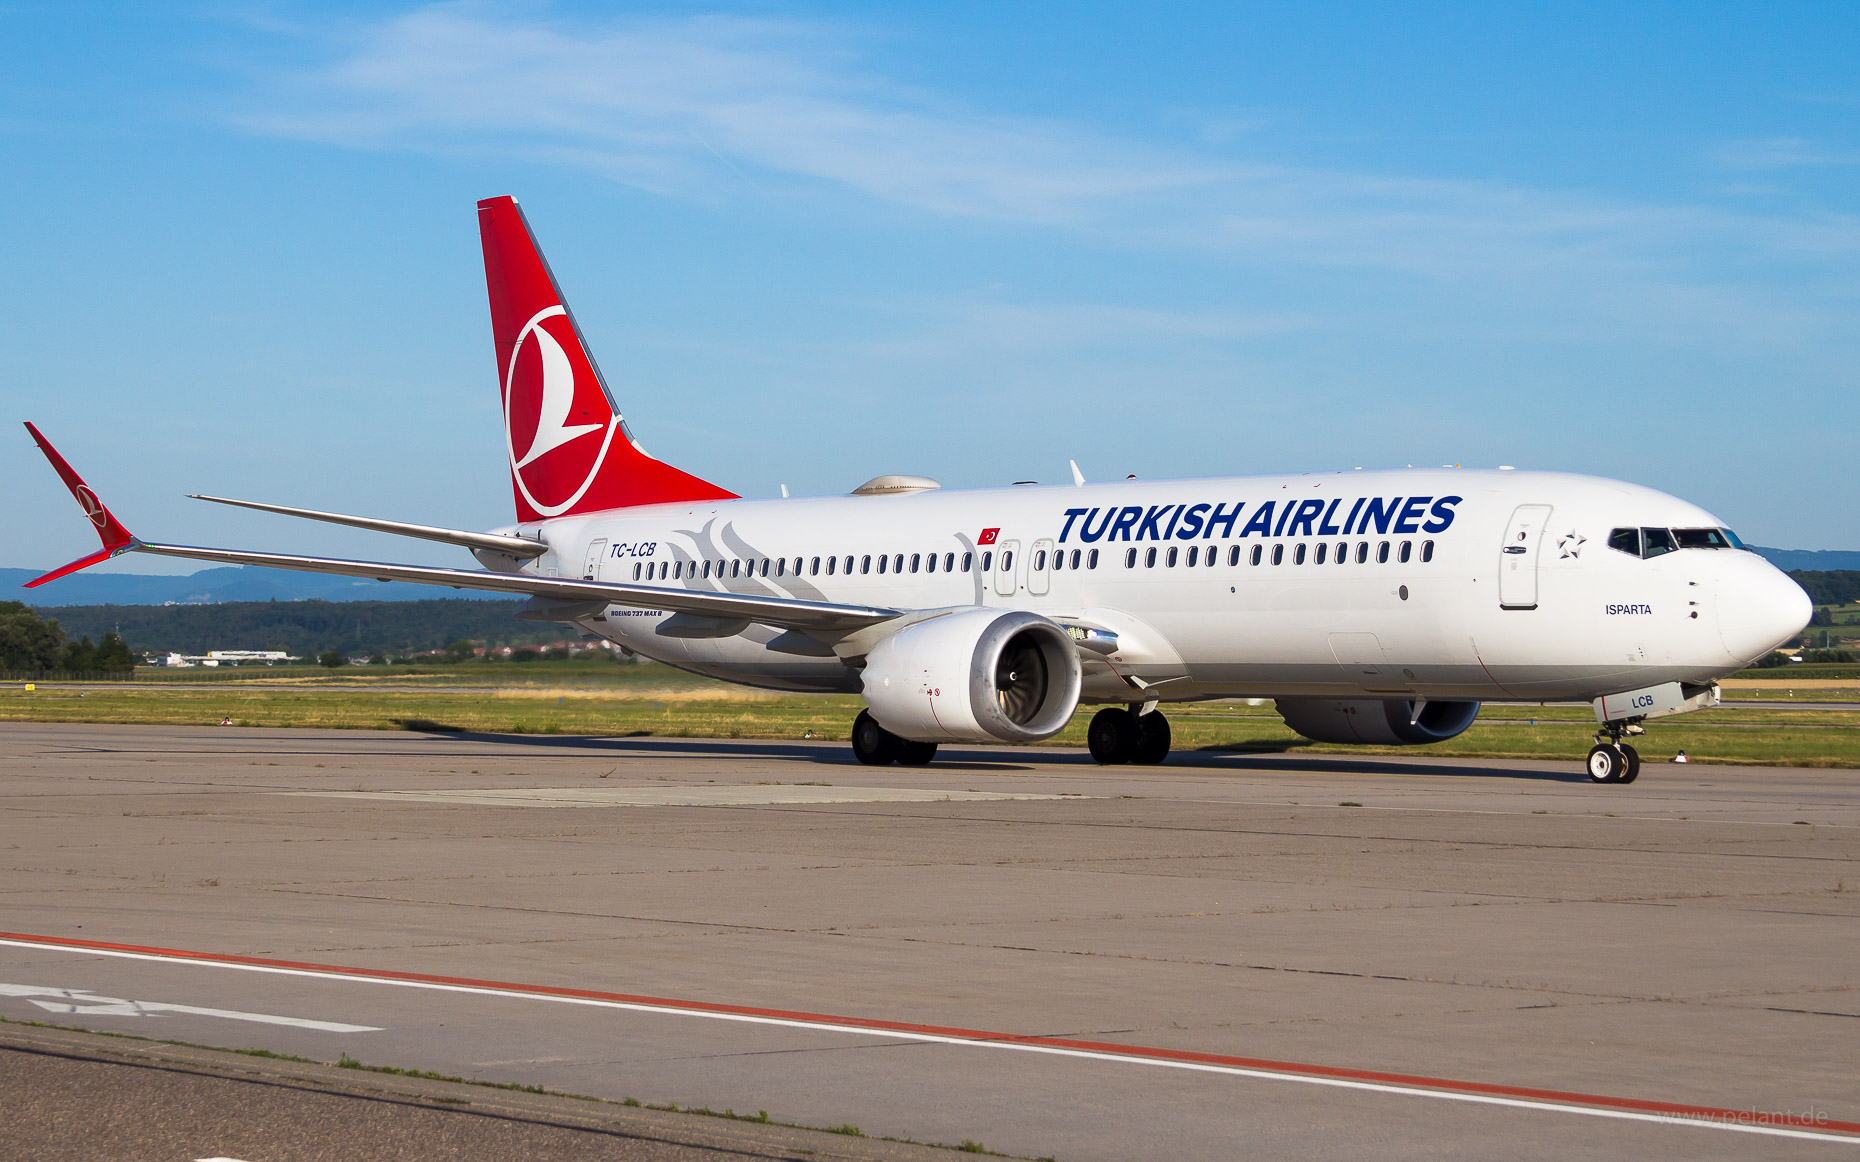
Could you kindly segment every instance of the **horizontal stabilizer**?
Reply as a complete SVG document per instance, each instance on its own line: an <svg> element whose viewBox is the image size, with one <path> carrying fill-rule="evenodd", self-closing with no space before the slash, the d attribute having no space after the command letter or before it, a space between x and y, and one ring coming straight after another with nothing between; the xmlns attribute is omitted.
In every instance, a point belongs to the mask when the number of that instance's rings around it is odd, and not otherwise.
<svg viewBox="0 0 1860 1162"><path fill-rule="evenodd" d="M300 508L189 493L189 498L399 535L458 545L471 549L485 549L520 559L530 559L548 552L548 546L536 540L501 534L449 529L369 517L354 516Z"/></svg>

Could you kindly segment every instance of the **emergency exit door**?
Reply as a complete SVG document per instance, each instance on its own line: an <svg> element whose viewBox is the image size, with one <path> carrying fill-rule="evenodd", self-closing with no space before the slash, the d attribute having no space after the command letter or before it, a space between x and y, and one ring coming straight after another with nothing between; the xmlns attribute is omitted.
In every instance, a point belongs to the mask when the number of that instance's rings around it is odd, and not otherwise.
<svg viewBox="0 0 1860 1162"><path fill-rule="evenodd" d="M1507 527L1502 545L1499 566L1499 602L1502 609L1519 610L1536 609L1538 602L1538 566L1541 542L1553 507L1548 505L1521 505L1514 511Z"/></svg>
<svg viewBox="0 0 1860 1162"><path fill-rule="evenodd" d="M596 539L589 545L583 571L583 579L591 581L599 580L599 572L606 553L608 543L607 539Z"/></svg>

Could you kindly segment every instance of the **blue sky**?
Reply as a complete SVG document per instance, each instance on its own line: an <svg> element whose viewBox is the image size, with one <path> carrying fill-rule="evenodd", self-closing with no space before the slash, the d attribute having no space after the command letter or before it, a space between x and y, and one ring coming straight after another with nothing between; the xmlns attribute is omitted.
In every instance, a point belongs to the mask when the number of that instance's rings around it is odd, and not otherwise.
<svg viewBox="0 0 1860 1162"><path fill-rule="evenodd" d="M472 202L510 192L522 201L636 433L653 453L745 495L839 493L880 472L923 472L954 486L1065 478L1068 457L1097 479L1455 463L1565 469L1633 479L1705 504L1757 544L1860 549L1860 10L1850 5L687 5L459 4L391 6L217 3L199 6L0 4L0 164L9 211L0 239L0 413L39 422L134 530L151 538L457 563L453 552L184 501L193 490L478 528L511 519ZM50 566L90 550L89 532L21 432L6 443L10 565Z"/></svg>

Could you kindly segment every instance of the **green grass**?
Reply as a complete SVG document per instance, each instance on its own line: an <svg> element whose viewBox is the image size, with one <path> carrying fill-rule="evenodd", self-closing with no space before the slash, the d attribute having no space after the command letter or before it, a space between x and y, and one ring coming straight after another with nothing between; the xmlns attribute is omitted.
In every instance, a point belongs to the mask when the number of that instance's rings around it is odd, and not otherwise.
<svg viewBox="0 0 1860 1162"><path fill-rule="evenodd" d="M26 691L19 685L0 686L0 721L52 721L162 725L216 725L463 732L515 735L632 736L845 741L862 703L855 695L769 695L695 677L677 686L664 679L682 677L662 667L643 667L635 686L470 689L401 680L391 688L241 682L201 686L57 687ZM1382 748L1311 743L1286 728L1269 702L1256 706L1237 701L1174 706L1168 710L1176 749L1247 753L1397 754L1510 759L1577 759L1587 752L1596 726L1586 706L1486 705L1474 727L1454 740L1422 747ZM1665 762L1682 748L1693 761L1755 765L1860 768L1860 702L1853 710L1721 709L1657 720L1633 743L1647 761ZM1086 707L1050 745L1082 747L1093 707Z"/></svg>

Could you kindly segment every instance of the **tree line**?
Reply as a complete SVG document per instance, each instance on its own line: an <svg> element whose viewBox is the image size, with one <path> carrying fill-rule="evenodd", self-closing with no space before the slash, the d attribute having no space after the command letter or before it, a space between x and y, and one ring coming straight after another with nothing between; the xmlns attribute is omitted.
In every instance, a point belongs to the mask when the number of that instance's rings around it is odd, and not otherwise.
<svg viewBox="0 0 1860 1162"><path fill-rule="evenodd" d="M0 670L81 673L119 672L133 670L135 658L122 636L113 630L103 632L101 640L95 644L87 634L75 641L67 640L67 633L56 619L47 620L34 610L18 601L0 602Z"/></svg>
<svg viewBox="0 0 1860 1162"><path fill-rule="evenodd" d="M394 656L446 647L465 638L487 646L533 646L573 636L576 631L568 625L520 621L513 617L518 601L433 599L406 602L305 600L150 606L69 606L46 609L70 633L118 633L139 653L201 654L213 649L280 650L307 659L327 653Z"/></svg>

